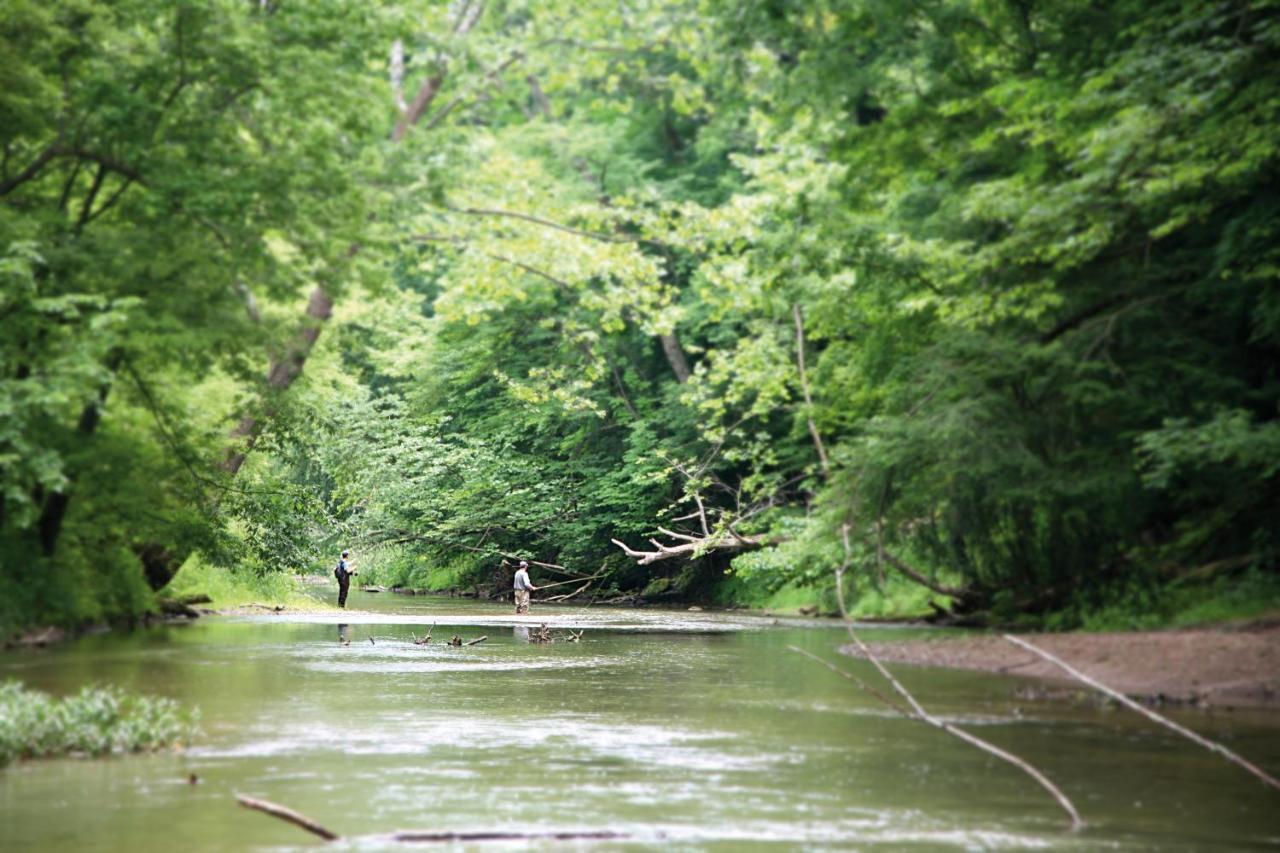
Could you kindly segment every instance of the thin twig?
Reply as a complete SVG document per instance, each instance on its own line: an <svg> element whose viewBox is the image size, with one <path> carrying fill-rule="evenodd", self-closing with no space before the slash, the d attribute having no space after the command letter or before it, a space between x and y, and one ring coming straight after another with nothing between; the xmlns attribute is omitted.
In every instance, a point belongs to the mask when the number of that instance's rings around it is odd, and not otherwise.
<svg viewBox="0 0 1280 853"><path fill-rule="evenodd" d="M796 302L793 306L793 315L796 333L796 345L798 373L805 404L807 424L819 458L824 477L829 474L830 468L828 456L813 416L813 404L806 372L804 355L805 341L803 319L800 305Z"/></svg>
<svg viewBox="0 0 1280 853"><path fill-rule="evenodd" d="M890 672L856 633L845 602L843 579L845 572L852 561L853 554L849 539L849 524L844 524L840 529L845 558L835 571L837 599L847 633L861 654L869 661L910 707L912 717L950 734L973 746L1018 768L1031 777L1052 796L1069 816L1072 831L1083 827L1083 822L1073 804L1060 789L1039 770L1021 758L976 736L929 714L918 701Z"/></svg>
<svg viewBox="0 0 1280 853"><path fill-rule="evenodd" d="M1105 694L1156 723L1170 729L1203 747L1218 754L1241 767L1270 787L1280 790L1280 781L1228 748L1194 732L1142 705L1123 694L1086 675L1050 653L1024 640L1006 633L1003 638L1053 664L1076 679Z"/></svg>

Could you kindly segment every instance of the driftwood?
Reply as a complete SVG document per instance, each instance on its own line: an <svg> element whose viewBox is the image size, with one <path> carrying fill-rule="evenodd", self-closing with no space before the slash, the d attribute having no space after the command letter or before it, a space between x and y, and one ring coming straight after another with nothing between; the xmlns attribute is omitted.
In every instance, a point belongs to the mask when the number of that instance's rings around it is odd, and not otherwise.
<svg viewBox="0 0 1280 853"><path fill-rule="evenodd" d="M529 833L502 831L450 832L415 831L411 830L393 832L392 840L405 843L438 843L468 841L559 840L596 839L620 839L629 837L624 834L606 830L598 831L587 830L579 831L567 830ZM262 812L297 826L328 841L342 840L340 836L296 811L272 802L236 794L237 803L246 808ZM196 781L193 773L192 784Z"/></svg>
<svg viewBox="0 0 1280 853"><path fill-rule="evenodd" d="M529 641L533 643L549 643L558 641L565 642L579 642L584 632L583 630L574 631L569 629L557 635L553 632L543 623L537 628L530 630Z"/></svg>
<svg viewBox="0 0 1280 853"><path fill-rule="evenodd" d="M236 794L237 802L243 807L262 812L295 825L326 840L339 840L339 836L307 817L293 810L268 801L249 797L244 795Z"/></svg>
<svg viewBox="0 0 1280 853"><path fill-rule="evenodd" d="M1055 656L1027 641L1006 633L1002 638L1053 664L1081 682L1105 694L1156 723L1173 731L1241 767L1271 788L1280 790L1280 781L1226 747L1196 733L1136 702L1127 696L1086 675Z"/></svg>
<svg viewBox="0 0 1280 853"><path fill-rule="evenodd" d="M419 639L415 633L411 632L411 636L415 645L425 645L430 642L435 624L434 622L429 628L426 634L423 638Z"/></svg>
<svg viewBox="0 0 1280 853"><path fill-rule="evenodd" d="M487 634L477 638L466 642L462 645L468 646L475 645L483 642L488 639Z"/></svg>
<svg viewBox="0 0 1280 853"><path fill-rule="evenodd" d="M447 645L452 646L459 647L463 645L461 637L455 634L448 642L447 640Z"/></svg>
<svg viewBox="0 0 1280 853"><path fill-rule="evenodd" d="M437 843L468 841L554 840L603 839L626 839L628 835L611 831L558 831L525 833L497 831L483 832L439 832L417 831L398 831L392 836L394 841L410 843Z"/></svg>

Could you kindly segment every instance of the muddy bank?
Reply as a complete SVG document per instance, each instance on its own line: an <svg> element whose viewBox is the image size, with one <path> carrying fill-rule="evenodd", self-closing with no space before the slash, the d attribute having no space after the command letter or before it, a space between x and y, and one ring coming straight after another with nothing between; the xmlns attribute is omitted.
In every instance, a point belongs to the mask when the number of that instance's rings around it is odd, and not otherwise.
<svg viewBox="0 0 1280 853"><path fill-rule="evenodd" d="M1212 707L1258 707L1280 709L1280 622L1242 630L1206 630L1020 635L1090 676L1138 700L1155 704L1170 703ZM997 636L946 636L933 639L873 642L872 649L885 662L984 671L1043 679L1053 687L1070 685L1072 696L1079 690L1091 691L1052 665ZM854 657L860 656L851 645L841 649Z"/></svg>

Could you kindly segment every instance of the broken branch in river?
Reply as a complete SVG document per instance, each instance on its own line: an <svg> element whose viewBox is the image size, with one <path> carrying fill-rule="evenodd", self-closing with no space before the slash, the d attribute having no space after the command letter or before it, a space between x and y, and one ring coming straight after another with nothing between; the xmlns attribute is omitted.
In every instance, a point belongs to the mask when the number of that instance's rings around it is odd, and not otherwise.
<svg viewBox="0 0 1280 853"><path fill-rule="evenodd" d="M1083 823L1074 805L1057 786L1040 771L1020 757L1009 752L928 713L918 701L890 672L856 633L846 606L843 585L844 574L854 558L849 539L849 524L843 524L840 531L846 559L835 569L837 600L847 633L858 650L905 701L909 707L904 708L871 688L849 673L844 675L873 696L910 719L916 719L950 734L967 743L1016 767L1031 777L1053 797L1070 818L1072 831L1082 827ZM845 673L832 665L825 664L838 672Z"/></svg>
<svg viewBox="0 0 1280 853"><path fill-rule="evenodd" d="M1280 781L1226 747L1214 741L1210 740L1147 708L1123 694L1086 675L1050 653L1027 641L1006 633L1003 638L1053 664L1076 679L1109 696L1126 707L1216 753L1246 770L1270 787L1280 790Z"/></svg>
<svg viewBox="0 0 1280 853"><path fill-rule="evenodd" d="M295 825L326 840L339 840L339 836L302 814L286 807L271 802L242 795L236 794L237 802L243 807L262 812Z"/></svg>

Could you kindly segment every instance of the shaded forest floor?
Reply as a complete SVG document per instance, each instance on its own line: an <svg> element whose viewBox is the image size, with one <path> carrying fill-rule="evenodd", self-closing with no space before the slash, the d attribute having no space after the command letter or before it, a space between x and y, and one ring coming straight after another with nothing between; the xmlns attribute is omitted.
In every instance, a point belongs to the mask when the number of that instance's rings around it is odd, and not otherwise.
<svg viewBox="0 0 1280 853"><path fill-rule="evenodd" d="M1134 698L1152 704L1174 703L1210 707L1256 707L1280 709L1280 613L1273 617L1238 627L1190 630L1052 634L1032 635L1028 639L1081 671ZM1049 664L997 636L969 635L870 643L882 661L1026 676L1043 679L1055 686L1038 693L1049 698L1074 698L1081 692L1094 693ZM859 657L853 646L844 646L842 652Z"/></svg>

